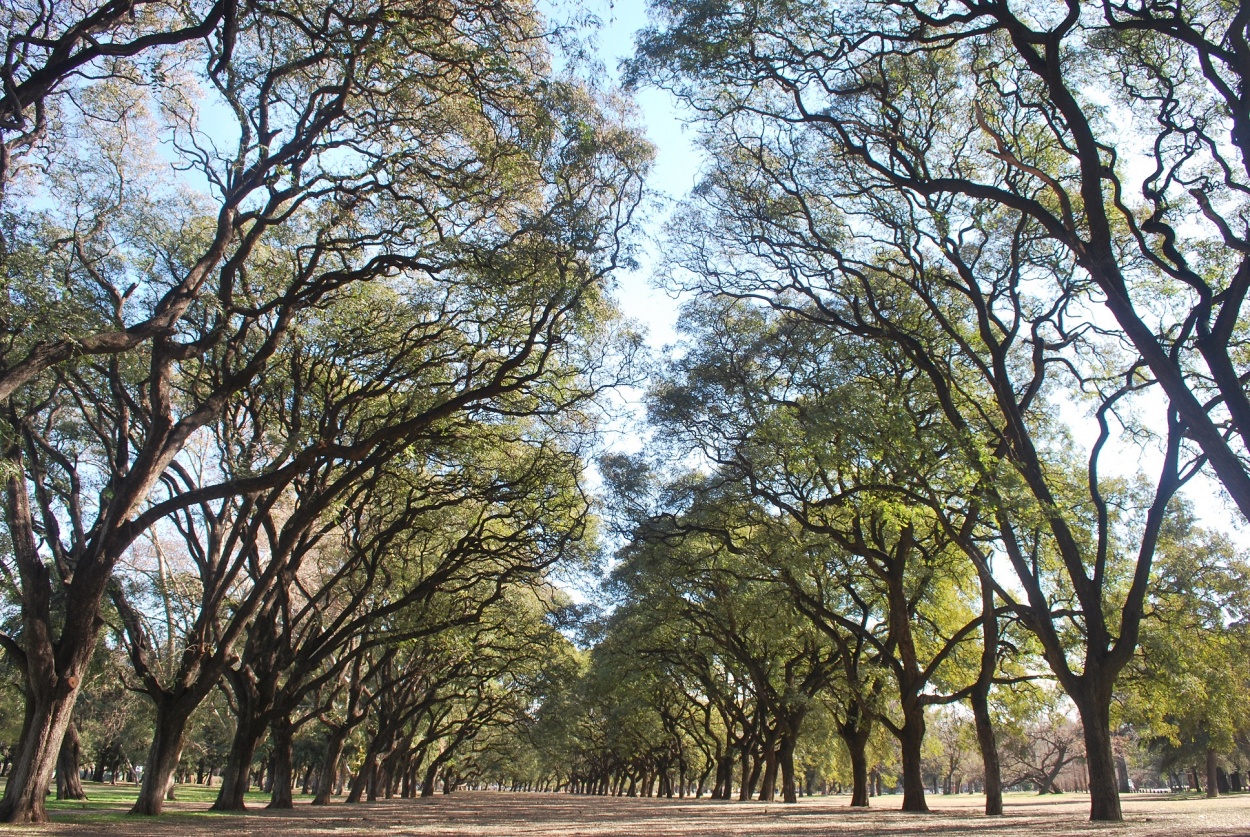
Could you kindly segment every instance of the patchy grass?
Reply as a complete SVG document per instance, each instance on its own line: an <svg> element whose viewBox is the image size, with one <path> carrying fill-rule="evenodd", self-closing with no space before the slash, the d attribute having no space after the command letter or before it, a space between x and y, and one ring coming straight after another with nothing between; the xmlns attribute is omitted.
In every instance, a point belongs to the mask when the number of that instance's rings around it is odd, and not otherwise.
<svg viewBox="0 0 1250 837"><path fill-rule="evenodd" d="M1132 795L1124 797L1125 824L1089 824L1087 796L1080 794L1040 797L1030 794L1009 794L1006 800L1007 816L993 819L982 816L980 796L929 797L930 814L902 814L899 796L876 797L870 810L849 810L847 796L804 798L796 805L712 802L707 800L627 799L546 794L515 794L495 792L463 792L421 800L392 800L348 806L340 801L325 807L312 807L304 796L292 811L265 811L266 794L249 794L247 815L208 813L216 788L179 787L177 802L167 803L167 814L159 818L138 818L125 814L135 797L135 786L88 785L89 803L49 803L54 822L41 828L0 827L0 833L67 835L117 835L121 837L210 837L221 834L273 837L318 836L365 837L399 834L427 837L709 837L723 835L760 835L764 837L949 837L1004 835L1008 837L1071 837L1104 831L1119 837L1227 837L1250 834L1250 795L1240 794L1209 800L1187 796Z"/></svg>
<svg viewBox="0 0 1250 837"><path fill-rule="evenodd" d="M113 812L126 813L135 802L138 794L138 786L130 783L109 784L83 781L83 788L87 795L88 800L57 800L50 796L46 805L51 816L61 812L77 813L83 811L91 811L96 813ZM190 784L177 786L175 792L177 803L209 807L216 799L219 789L217 785L210 787ZM248 807L262 807L269 802L269 795L261 792L249 792L245 798ZM297 800L311 800L311 797L296 795Z"/></svg>

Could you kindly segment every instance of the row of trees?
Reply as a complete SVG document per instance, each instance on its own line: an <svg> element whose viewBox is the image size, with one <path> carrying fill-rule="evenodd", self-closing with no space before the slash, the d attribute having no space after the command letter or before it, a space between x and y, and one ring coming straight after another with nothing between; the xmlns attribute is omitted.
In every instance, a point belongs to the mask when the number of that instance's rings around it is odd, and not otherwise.
<svg viewBox="0 0 1250 837"><path fill-rule="evenodd" d="M63 2L6 5L0 133L0 441L5 512L3 647L18 678L25 713L0 807L2 821L44 820L44 798L103 631L130 661L124 684L151 701L153 731L136 813L159 814L198 709L224 684L231 734L218 807L239 809L260 736L269 734L277 773L289 773L291 738L303 723L324 716L332 735L372 718L370 788L436 757L505 709L497 692L530 670L542 618L524 615L549 599L548 570L584 561L593 538L581 464L602 388L622 382L634 341L606 298L607 277L627 257L624 238L651 152L607 96L551 68L560 35L523 2L439 3L382 0L326 6L225 0L171 5L142 0L94 6ZM512 633L474 627L516 623Z"/></svg>
<svg viewBox="0 0 1250 837"><path fill-rule="evenodd" d="M236 0L6 6L0 113L0 478L4 479L3 645L25 705L0 820L37 821L90 668L102 649L126 654L126 685L151 701L153 731L136 812L158 813L204 702L228 700L230 740L219 806L239 807L260 738L269 736L279 805L289 803L292 739L316 717L330 740L369 720L357 795L441 766L497 717L526 736L505 746L537 765L571 758L580 790L679 784L702 768L714 793L795 792L808 728L846 746L855 804L864 804L882 729L897 743L905 810L924 810L926 730L935 710L968 704L991 814L1001 810L1003 701L1041 676L1053 678L1079 715L1094 820L1120 819L1113 729L1134 722L1171 747L1203 747L1209 781L1242 734L1228 695L1209 675L1244 670L1245 568L1233 546L1193 522L1179 492L1200 473L1213 473L1243 518L1250 514L1250 401L1243 306L1250 287L1250 12L1244 4L927 2L656 2L627 78L669 89L691 109L709 160L701 184L672 218L660 274L687 295L683 344L651 384L652 460L605 462L610 518L623 545L610 587L616 605L587 664L552 635L550 569L583 560L595 542L582 470L600 391L626 381L635 340L616 318L604 286L620 264L650 153L609 95L552 69L565 36L523 2L371 0L330 7ZM568 681L520 710L495 696L513 678ZM529 655L547 641L566 649L545 675Z"/></svg>
<svg viewBox="0 0 1250 837"><path fill-rule="evenodd" d="M983 703L997 673L1003 619L1025 628L1081 719L1094 820L1121 819L1111 734L1116 687L1145 631L1158 561L1172 535L1178 490L1205 469L1215 475L1244 520L1250 513L1250 412L1244 307L1250 281L1246 218L1250 188L1250 11L1243 4L1119 3L898 2L708 3L697 0L656 0L628 75L670 91L691 110L709 160L702 181L672 222L662 276L698 299L685 316L690 343L655 390L653 414L662 432L702 458L709 483L686 508L661 512L678 533L692 529L730 555L751 551L832 642L841 665L856 666L858 636L892 680L901 713L891 720L904 754L905 809L924 808L916 760L926 705L967 696L978 719L985 761L994 761ZM850 674L852 694L870 694L873 680ZM1213 619L1222 626L1240 618L1226 610ZM723 506L708 520L710 496Z"/></svg>

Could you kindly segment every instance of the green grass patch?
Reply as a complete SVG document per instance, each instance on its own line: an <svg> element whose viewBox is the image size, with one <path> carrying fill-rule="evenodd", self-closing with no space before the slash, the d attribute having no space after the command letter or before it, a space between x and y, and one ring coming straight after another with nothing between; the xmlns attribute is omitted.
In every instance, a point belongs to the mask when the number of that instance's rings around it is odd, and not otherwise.
<svg viewBox="0 0 1250 837"><path fill-rule="evenodd" d="M87 795L88 800L56 800L52 794L47 798L46 805L50 818L59 819L72 818L74 822L103 824L118 823L125 820L138 795L138 786L130 783L111 784L82 781L83 788ZM209 787L193 784L179 784L175 792L177 802L202 805L206 808L216 800L220 784ZM168 808L162 818L195 818L229 816L233 814L208 811L188 811ZM245 803L250 809L261 808L269 803L270 794L252 790L245 795ZM311 800L311 795L295 794L294 800ZM0 779L0 793L4 792L4 780Z"/></svg>

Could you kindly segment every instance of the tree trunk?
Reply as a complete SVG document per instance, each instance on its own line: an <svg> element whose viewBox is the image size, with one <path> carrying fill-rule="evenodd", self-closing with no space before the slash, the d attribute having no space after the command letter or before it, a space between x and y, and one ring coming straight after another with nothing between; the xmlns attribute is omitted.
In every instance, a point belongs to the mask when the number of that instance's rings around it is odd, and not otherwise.
<svg viewBox="0 0 1250 837"><path fill-rule="evenodd" d="M1208 747L1206 751L1206 794L1207 798L1215 798L1219 796L1218 775L1218 755L1214 748Z"/></svg>
<svg viewBox="0 0 1250 837"><path fill-rule="evenodd" d="M80 773L81 747L79 735L75 724L71 722L67 727L62 742L58 758L56 771L57 783L57 800L71 799L78 800L86 800L87 796L82 786Z"/></svg>
<svg viewBox="0 0 1250 837"><path fill-rule="evenodd" d="M317 777L316 794L313 800L312 805L327 805L333 792L338 772L339 763L347 734L347 728L345 724L342 728L332 730L326 742L326 747Z"/></svg>
<svg viewBox="0 0 1250 837"><path fill-rule="evenodd" d="M742 786L740 790L739 801L749 801L753 795L761 774L764 763L764 757L762 751L756 753L753 746L750 750L744 749L743 760Z"/></svg>
<svg viewBox="0 0 1250 837"><path fill-rule="evenodd" d="M78 688L57 687L46 699L38 694L28 694L23 728L12 766L7 778L4 796L0 801L0 822L13 823L42 823L47 821L45 801L59 755L66 728L70 724Z"/></svg>
<svg viewBox="0 0 1250 837"><path fill-rule="evenodd" d="M732 787L735 762L734 750L731 748L726 751L718 767L718 778L719 794L714 794L715 798L727 801L732 798Z"/></svg>
<svg viewBox="0 0 1250 837"><path fill-rule="evenodd" d="M376 768L376 753L371 749L367 752L365 760L356 776L353 778L346 802L350 804L358 804L364 796L368 784L372 781Z"/></svg>
<svg viewBox="0 0 1250 837"><path fill-rule="evenodd" d="M769 802L775 797L778 764L776 740L777 736L774 732L765 743L762 755L764 768L758 801Z"/></svg>
<svg viewBox="0 0 1250 837"><path fill-rule="evenodd" d="M1077 707L1083 727L1091 804L1090 821L1122 821L1123 817L1117 787L1117 781L1110 729L1110 713L1111 691L1109 686L1104 689L1095 687L1082 690L1070 689L1070 695Z"/></svg>
<svg viewBox="0 0 1250 837"><path fill-rule="evenodd" d="M264 732L264 726L253 720L246 722L240 718L227 759L227 763L222 772L222 780L218 796L211 809L215 811L246 811L245 796L250 787L251 767L260 739Z"/></svg>
<svg viewBox="0 0 1250 837"><path fill-rule="evenodd" d="M783 803L797 803L797 795L794 762L795 741L792 734L787 733L781 737L778 755L782 778L782 785Z"/></svg>
<svg viewBox="0 0 1250 837"><path fill-rule="evenodd" d="M976 733L984 770L985 812L987 816L1003 815L1001 769L995 733L990 713L988 700L994 673L997 667L997 649L999 641L998 621L994 609L994 595L990 578L986 572L980 572L980 579L983 601L982 624L983 643L981 666L978 682L974 686L970 701L974 717Z"/></svg>
<svg viewBox="0 0 1250 837"><path fill-rule="evenodd" d="M59 638L53 636L51 605L53 581L39 551L31 515L16 419L10 412L6 431L4 508L11 552L20 573L23 642L22 669L25 691L23 726L0 803L0 823L41 823L47 821L45 802L67 728L70 724L81 682L91 658L102 621L98 615L107 575L83 573L75 578L73 587L65 597L72 606L67 610Z"/></svg>
<svg viewBox="0 0 1250 837"><path fill-rule="evenodd" d="M1130 779L1126 760L1122 752L1116 752L1115 755L1117 774L1118 788L1120 794L1125 794L1131 792Z"/></svg>
<svg viewBox="0 0 1250 837"><path fill-rule="evenodd" d="M423 798L432 797L435 792L435 783L437 776L437 772L440 764L436 757L428 767L425 773L424 779L420 796Z"/></svg>
<svg viewBox="0 0 1250 837"><path fill-rule="evenodd" d="M902 810L908 812L928 812L922 766L922 748L925 731L924 708L919 705L911 705L909 701L904 707L905 720L898 736L901 751L903 788Z"/></svg>
<svg viewBox="0 0 1250 837"><path fill-rule="evenodd" d="M185 727L190 713L180 702L157 699L156 704L156 717L153 738L145 763L142 781L136 802L130 811L131 814L155 816L160 814L183 748Z"/></svg>
<svg viewBox="0 0 1250 837"><path fill-rule="evenodd" d="M853 703L848 707L846 719L837 723L838 732L848 750L852 769L852 796L850 806L855 807L869 807L869 775L866 749L871 733L871 722L864 717L858 705Z"/></svg>
<svg viewBox="0 0 1250 837"><path fill-rule="evenodd" d="M270 725L270 731L273 754L273 767L271 775L271 799L266 807L272 809L293 809L292 787L293 783L292 755L294 730L288 715L279 715Z"/></svg>

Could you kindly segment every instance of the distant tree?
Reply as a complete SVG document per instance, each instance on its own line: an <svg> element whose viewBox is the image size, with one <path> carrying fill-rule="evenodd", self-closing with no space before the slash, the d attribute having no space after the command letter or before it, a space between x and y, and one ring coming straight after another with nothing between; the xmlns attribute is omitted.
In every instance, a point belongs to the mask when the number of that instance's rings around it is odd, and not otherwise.
<svg viewBox="0 0 1250 837"><path fill-rule="evenodd" d="M1190 509L1182 508L1168 520L1155 573L1155 584L1137 655L1126 672L1121 695L1122 717L1140 735L1152 741L1152 749L1161 756L1165 768L1204 766L1207 796L1218 796L1221 758L1232 754L1250 735L1250 725L1239 706L1250 681L1250 558L1224 535L1202 529L1195 523Z"/></svg>

